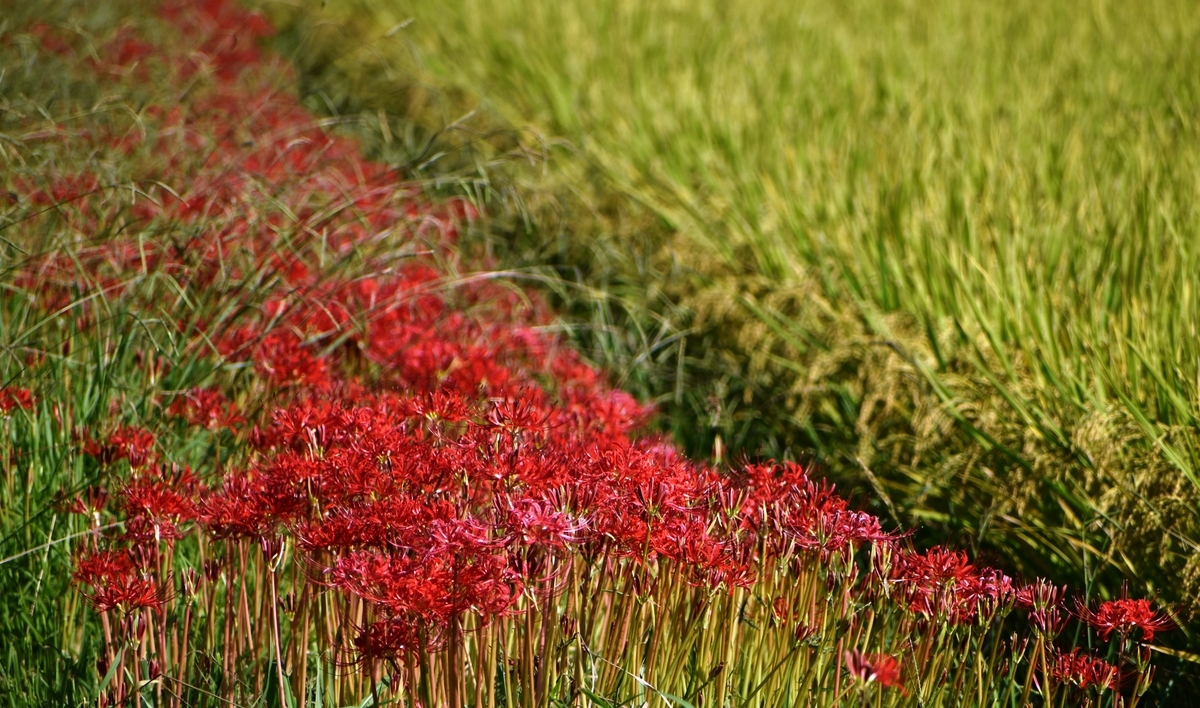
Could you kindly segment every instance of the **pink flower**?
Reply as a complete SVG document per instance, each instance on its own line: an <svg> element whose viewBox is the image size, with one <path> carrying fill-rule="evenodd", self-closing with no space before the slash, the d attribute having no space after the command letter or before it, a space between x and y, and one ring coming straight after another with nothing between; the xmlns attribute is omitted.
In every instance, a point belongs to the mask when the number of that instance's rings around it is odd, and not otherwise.
<svg viewBox="0 0 1200 708"><path fill-rule="evenodd" d="M1066 619L1062 606L1062 600L1066 591L1065 587L1057 587L1047 581L1039 579L1035 582L1018 589L1015 596L1016 605L1027 610L1031 626L1038 632L1054 636L1060 632Z"/></svg>

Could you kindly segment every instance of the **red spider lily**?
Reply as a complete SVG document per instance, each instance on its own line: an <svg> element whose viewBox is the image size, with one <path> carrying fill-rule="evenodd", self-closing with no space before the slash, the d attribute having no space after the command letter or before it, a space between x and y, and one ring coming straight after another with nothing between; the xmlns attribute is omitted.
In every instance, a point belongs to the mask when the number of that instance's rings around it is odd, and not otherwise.
<svg viewBox="0 0 1200 708"><path fill-rule="evenodd" d="M162 15L191 33L207 38L196 54L209 60L214 67L217 77L226 81L231 80L247 68L258 63L259 53L253 40L274 33L270 23L257 13L246 13L225 0L205 0L201 3L176 1L165 3L160 11ZM185 76L195 71L192 65Z"/></svg>
<svg viewBox="0 0 1200 708"><path fill-rule="evenodd" d="M989 612L1012 597L1011 580L998 571L977 568L968 562L967 554L937 547L922 554L902 552L895 555L890 580L898 585L901 595L912 611L931 617L944 617L955 624L974 620L981 611Z"/></svg>
<svg viewBox="0 0 1200 708"><path fill-rule="evenodd" d="M178 528L181 523L197 519L200 513L195 500L198 485L187 470L171 479L165 479L158 475L135 478L125 485L118 494L119 503L127 515L125 537L135 543L151 541L172 541L183 536Z"/></svg>
<svg viewBox="0 0 1200 708"><path fill-rule="evenodd" d="M1056 653L1052 673L1055 680L1077 686L1082 689L1093 687L1115 690L1119 688L1121 676L1118 668L1098 657L1092 656L1076 648L1066 653Z"/></svg>
<svg viewBox="0 0 1200 708"><path fill-rule="evenodd" d="M73 52L69 37L71 36L68 32L44 23L37 23L30 26L28 30L31 35L38 39L44 48L53 53L63 55L69 55Z"/></svg>
<svg viewBox="0 0 1200 708"><path fill-rule="evenodd" d="M151 579L128 576L119 576L109 579L105 584L94 586L91 593L83 593L97 611L102 612L116 608L126 613L141 608L159 608L169 599L166 590Z"/></svg>
<svg viewBox="0 0 1200 708"><path fill-rule="evenodd" d="M458 423L475 416L474 406L460 393L438 390L424 395L411 402L410 415L448 423Z"/></svg>
<svg viewBox="0 0 1200 708"><path fill-rule="evenodd" d="M102 486L94 486L86 489L83 494L72 499L60 499L58 505L64 512L97 517L104 509L108 500L108 490Z"/></svg>
<svg viewBox="0 0 1200 708"><path fill-rule="evenodd" d="M793 549L815 550L824 560L835 554L845 554L860 543L888 541L894 537L882 531L878 518L868 514L850 510L845 501L836 495L831 485L814 483L798 464L787 463L782 465L751 465L733 479L734 486L743 490L739 499L725 502L727 506L735 506L745 528L767 535L779 555L787 555Z"/></svg>
<svg viewBox="0 0 1200 708"><path fill-rule="evenodd" d="M330 585L360 597L392 614L407 614L442 623L452 616L472 609L484 616L497 614L507 609L515 599L520 587L518 579L508 571L506 559L501 555L476 549L457 553L437 552L420 558L401 554L383 554L372 552L354 552L339 560L328 572Z"/></svg>
<svg viewBox="0 0 1200 708"><path fill-rule="evenodd" d="M134 565L127 552L109 551L96 551L81 557L76 562L76 567L73 578L77 583L94 586L110 579L132 573L134 569Z"/></svg>
<svg viewBox="0 0 1200 708"><path fill-rule="evenodd" d="M90 440L84 447L84 452L96 458L101 464L109 465L123 459L128 460L132 468L141 468L154 458L155 435L148 430L126 426L121 426L109 436L103 444Z"/></svg>
<svg viewBox="0 0 1200 708"><path fill-rule="evenodd" d="M158 548L155 544L162 542L170 544L183 537L183 532L177 523L169 520L144 516L134 516L125 521L125 531L120 537L135 548L149 550Z"/></svg>
<svg viewBox="0 0 1200 708"><path fill-rule="evenodd" d="M1054 637L1061 631L1066 620L1066 614L1061 606L1066 590L1065 586L1057 587L1046 581L1039 579L1033 583L1019 588L1015 594L1015 605L1027 610L1031 626L1038 632Z"/></svg>
<svg viewBox="0 0 1200 708"><path fill-rule="evenodd" d="M118 608L126 612L139 608L161 606L167 599L165 591L152 580L137 576L134 563L127 553L112 551L98 551L82 557L77 561L73 579L77 585L90 587L92 591L83 593L90 603L100 612Z"/></svg>
<svg viewBox="0 0 1200 708"><path fill-rule="evenodd" d="M849 675L864 683L876 682L885 687L896 687L906 694L900 673L900 668L898 660L888 654L869 654L865 655L856 650L848 650L843 653L843 659Z"/></svg>
<svg viewBox="0 0 1200 708"><path fill-rule="evenodd" d="M214 430L225 428L233 428L243 420L234 407L219 390L208 388L196 388L176 399L168 408L168 413L182 417L190 424Z"/></svg>
<svg viewBox="0 0 1200 708"><path fill-rule="evenodd" d="M1143 641L1152 642L1155 632L1166 631L1174 628L1175 624L1169 617L1155 611L1147 599L1119 599L1102 603L1096 612L1091 610L1077 600L1077 614L1085 622L1099 631L1103 639L1107 640L1114 631L1123 637L1137 630L1141 631Z"/></svg>
<svg viewBox="0 0 1200 708"><path fill-rule="evenodd" d="M793 631L793 636L796 643L805 643L818 634L818 629L803 622L797 622Z"/></svg>
<svg viewBox="0 0 1200 708"><path fill-rule="evenodd" d="M125 532L113 544L128 550L81 560L75 577L97 609L154 607L181 578L158 542L201 533L204 574L182 573L185 598L207 596L207 620L222 612L211 588L224 581L228 670L244 656L263 656L266 621L243 616L279 608L297 624L275 646L300 653L278 663L305 666L305 605L316 596L337 636L311 640L341 644L349 629L359 660L411 658L454 648L463 628L504 627L513 612L531 613L511 624L544 627L529 652L552 651L554 615L538 616L568 583L612 572L598 587L615 589L590 624L620 626L622 605L635 644L642 604L695 590L749 588L776 572L768 625L818 647L859 598L898 600L919 616L902 618L905 628L988 619L1015 598L1010 579L951 550L907 553L875 516L857 510L794 462L753 465L727 474L685 459L670 444L645 435L651 408L606 385L605 375L544 330L551 315L542 299L480 278L461 286L438 264L453 252L455 219L470 218L463 204L429 205L391 169L362 160L354 143L324 132L293 98L254 74L255 38L270 33L266 21L225 0L167 0L163 12L190 40L185 57L168 51L148 62L145 48L119 37L100 53L103 72L115 77L132 64L196 81L179 107L147 107L144 130L83 137L99 149L156 151L165 156L164 187L130 208L129 216L197 235L180 243L157 245L117 234L73 259L50 255L18 278L44 308L61 309L79 297L78 264L95 273L95 284L134 299L138 292L121 284L129 271L165 274L188 289L228 288L239 320L177 323L179 332L247 366L222 383L265 402L265 419L245 422L217 389L195 389L173 400L167 412L209 429L231 428L250 443L248 462L227 468L211 490L154 465L151 433L123 429L91 450L104 463L127 457L135 471L115 483ZM20 188L42 201L75 200L63 218L70 227L90 233L106 207L91 195L100 183L87 174ZM895 657L849 650L840 658L856 681L904 689ZM1034 588L1015 593L1041 631L1058 633L1061 595ZM356 280L318 267L327 252L348 263L362 253L373 276ZM563 636L583 631L586 597L564 593ZM869 544L873 569L860 579L853 558ZM430 673L420 667L421 682L454 671L459 656ZM536 683L556 669L544 656L533 668ZM103 501L88 499L76 508L96 514ZM1070 683L1083 670L1066 663L1062 680ZM259 634L228 645L235 630ZM384 245L390 254L375 260L370 245ZM700 622L708 608L701 602L689 621ZM413 264L395 268L396 252Z"/></svg>
<svg viewBox="0 0 1200 708"><path fill-rule="evenodd" d="M359 660L390 659L400 658L415 654L436 651L442 648L443 634L439 625L430 623L419 617L399 616L370 623L358 630L353 643Z"/></svg>
<svg viewBox="0 0 1200 708"><path fill-rule="evenodd" d="M125 32L121 32L105 46L105 61L112 67L124 67L142 61L155 55L157 48L153 45L143 41Z"/></svg>
<svg viewBox="0 0 1200 708"><path fill-rule="evenodd" d="M279 526L294 521L303 515L307 508L308 500L303 490L295 485L276 483L267 478L236 475L228 477L222 487L213 493L204 495L199 501L199 519L202 525L217 538L259 538L272 535Z"/></svg>
<svg viewBox="0 0 1200 708"><path fill-rule="evenodd" d="M507 511L506 527L524 545L545 548L560 548L577 542L581 537L581 533L588 525L586 520L573 517L555 509L548 503L530 499L514 501Z"/></svg>
<svg viewBox="0 0 1200 708"><path fill-rule="evenodd" d="M537 390L524 390L516 397L497 400L487 412L487 420L496 427L511 431L532 430L540 430L545 426L551 413L546 407L543 393Z"/></svg>
<svg viewBox="0 0 1200 708"><path fill-rule="evenodd" d="M262 492L261 486L242 476L232 476L226 480L221 489L202 498L199 503L201 523L216 538L242 538L262 535L266 530L264 522L257 510L257 498Z"/></svg>
<svg viewBox="0 0 1200 708"><path fill-rule="evenodd" d="M268 335L256 349L255 358L255 367L272 386L281 387L292 385L299 385L319 390L327 388L330 382L326 361L314 355L311 347L304 345L295 333L288 331L275 331Z"/></svg>
<svg viewBox="0 0 1200 708"><path fill-rule="evenodd" d="M771 604L773 617L778 620L786 620L789 615L789 604L787 598L780 596L774 599Z"/></svg>
<svg viewBox="0 0 1200 708"><path fill-rule="evenodd" d="M7 413L16 408L28 410L33 408L34 404L34 399L29 389L10 387L0 387L0 413Z"/></svg>

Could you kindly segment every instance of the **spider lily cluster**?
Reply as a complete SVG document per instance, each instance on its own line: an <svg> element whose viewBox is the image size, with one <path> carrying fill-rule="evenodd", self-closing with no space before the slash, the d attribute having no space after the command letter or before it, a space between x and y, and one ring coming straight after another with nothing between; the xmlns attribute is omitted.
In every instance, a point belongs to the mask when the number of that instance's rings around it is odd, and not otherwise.
<svg viewBox="0 0 1200 708"><path fill-rule="evenodd" d="M535 295L499 285L495 278L456 276L455 226L474 215L464 204L424 202L390 170L359 158L354 145L320 131L292 97L261 88L263 65L253 40L271 32L264 18L220 1L174 1L160 13L193 48L172 52L124 31L99 50L96 70L119 78L151 72L202 86L180 108L147 110L151 131L95 137L131 151L150 138L164 155L207 154L182 187L133 203L134 216L192 235L183 243L117 237L70 254L48 255L21 277L44 309L70 311L80 332L93 325L96 312L76 303L81 289L124 293L133 273L169 276L184 289L228 288L236 307L178 323L178 332L215 360L213 382L164 395L153 418L80 434L79 447L104 481L62 503L91 524L75 563L74 581L97 613L104 643L100 704L217 705L255 700L342 705L368 696L406 706L685 705L1134 705L1152 677L1146 644L1170 623L1143 599L1067 607L1065 591L1040 580L1024 585L949 548L918 551L793 463L747 464L722 470L688 460L646 428L651 411L608 384L548 330L549 316ZM27 189L31 205L72 205L66 219L82 224L112 218L99 177L85 173ZM211 468L196 472L174 458L171 440L211 440ZM28 389L0 389L0 416L46 415ZM1106 654L1071 646L1063 633L1070 622L1092 627ZM48 51L69 52L71 47L45 28L35 31ZM152 376L171 377L168 366L147 358ZM76 265L82 261L96 280L81 284Z"/></svg>

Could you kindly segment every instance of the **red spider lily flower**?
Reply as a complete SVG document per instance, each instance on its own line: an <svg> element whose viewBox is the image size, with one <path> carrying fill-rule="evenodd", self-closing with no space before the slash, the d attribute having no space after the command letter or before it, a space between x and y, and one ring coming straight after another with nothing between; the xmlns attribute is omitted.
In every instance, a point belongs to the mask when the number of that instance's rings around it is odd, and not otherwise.
<svg viewBox="0 0 1200 708"><path fill-rule="evenodd" d="M969 563L967 554L938 547L923 554L900 552L895 555L890 581L897 584L902 596L911 611L931 617L943 617L954 623L968 622L993 611L1012 597L1011 579L992 569L979 569Z"/></svg>
<svg viewBox="0 0 1200 708"><path fill-rule="evenodd" d="M1169 617L1155 611L1147 599L1119 599L1102 603L1096 612L1091 610L1077 600L1077 614L1085 622L1099 631L1103 639L1107 640L1115 630L1122 638L1136 630L1141 630L1143 641L1149 642L1153 640L1155 632L1166 631L1174 628L1175 624Z"/></svg>
<svg viewBox="0 0 1200 708"><path fill-rule="evenodd" d="M376 659L395 659L418 653L431 652L440 650L444 644L442 628L438 624L428 622L419 617L400 616L373 622L358 630L353 642L360 661L368 661Z"/></svg>
<svg viewBox="0 0 1200 708"><path fill-rule="evenodd" d="M67 513L98 517L99 513L104 510L108 500L108 490L102 486L93 486L86 489L83 494L72 499L68 499L64 496L57 498L56 507Z"/></svg>
<svg viewBox="0 0 1200 708"><path fill-rule="evenodd" d="M798 622L795 626L793 634L795 642L800 643L808 642L812 638L817 635L818 631L815 627L809 625L803 622Z"/></svg>
<svg viewBox="0 0 1200 708"><path fill-rule="evenodd" d="M986 568L981 570L961 589L960 594L967 607L973 610L981 621L989 621L1001 607L1008 606L1015 597L1012 578L995 569Z"/></svg>
<svg viewBox="0 0 1200 708"><path fill-rule="evenodd" d="M1015 604L1028 611L1029 621L1034 630L1045 635L1055 636L1061 631L1066 620L1066 615L1062 607L1062 601L1066 592L1066 586L1057 587L1047 581L1039 579L1035 582L1018 589L1015 594Z"/></svg>
<svg viewBox="0 0 1200 708"><path fill-rule="evenodd" d="M122 34L112 40L105 48L105 58L108 63L116 67L124 67L155 55L156 49L153 45L142 41L134 37Z"/></svg>
<svg viewBox="0 0 1200 708"><path fill-rule="evenodd" d="M90 440L84 447L84 452L94 457L103 465L109 465L126 458L132 468L140 468L154 458L155 435L145 429L121 426L102 444Z"/></svg>
<svg viewBox="0 0 1200 708"><path fill-rule="evenodd" d="M189 471L185 469L169 478L164 478L159 474L135 478L126 484L118 494L119 503L127 515L125 538L135 544L150 542L173 541L183 536L178 526L184 522L197 520L199 511L195 498L199 487Z"/></svg>
<svg viewBox="0 0 1200 708"><path fill-rule="evenodd" d="M771 605L773 617L779 620L786 620L789 615L789 604L787 598L778 595L773 601Z"/></svg>
<svg viewBox="0 0 1200 708"><path fill-rule="evenodd" d="M125 612L144 607L159 607L166 601L167 597L164 589L156 585L154 581L137 576L134 562L127 553L112 551L98 551L82 557L77 561L73 579L77 585L90 587L92 591L83 593L97 611L103 612L117 607Z"/></svg>
<svg viewBox="0 0 1200 708"><path fill-rule="evenodd" d="M331 507L319 521L302 521L293 528L299 546L306 550L329 548L389 548L404 544L416 543L417 539L428 538L429 525L440 511L433 509L423 501L404 495L387 496L369 503Z"/></svg>
<svg viewBox="0 0 1200 708"><path fill-rule="evenodd" d="M509 570L506 556L481 548L453 552L437 549L418 557L401 553L353 552L337 561L328 571L330 585L358 596L394 615L411 615L440 621L472 609L485 617L503 612L515 601L521 587L520 580Z"/></svg>
<svg viewBox="0 0 1200 708"><path fill-rule="evenodd" d="M69 41L63 38L63 31L44 23L35 23L29 27L28 32L40 42L45 49L56 54L65 55L69 54L72 50Z"/></svg>
<svg viewBox="0 0 1200 708"><path fill-rule="evenodd" d="M461 422L473 416L474 412L471 403L459 393L440 390L425 395L413 401L410 409L413 416L451 423Z"/></svg>
<svg viewBox="0 0 1200 708"><path fill-rule="evenodd" d="M134 565L128 553L113 551L97 551L80 557L76 562L76 567L73 578L76 583L94 586L114 577L130 574L134 571Z"/></svg>
<svg viewBox="0 0 1200 708"><path fill-rule="evenodd" d="M7 413L16 408L27 410L31 409L34 405L34 399L30 390L25 388L5 387L0 387L0 413Z"/></svg>
<svg viewBox="0 0 1200 708"><path fill-rule="evenodd" d="M153 580L129 576L121 576L112 579L106 584L94 588L92 592L83 594L97 611L102 612L116 608L127 613L140 608L159 608L168 600L166 589L158 585Z"/></svg>
<svg viewBox="0 0 1200 708"><path fill-rule="evenodd" d="M540 298L478 279L461 286L433 263L451 262L454 219L469 217L466 202L439 207L419 202L416 189L395 188L397 173L359 158L355 144L323 132L290 94L247 86L259 53L253 38L271 32L266 20L238 9L235 0L165 0L163 13L189 38L187 57L157 54L121 35L101 56L110 64L132 64L185 76L205 68L204 87L170 110L147 107L144 137L99 136L110 148L191 152L205 157L199 165L164 153L172 169L162 180L188 175L176 198L139 199L133 217L188 225L186 243L156 246L117 235L80 256L102 287L118 286L129 271L165 273L190 290L226 286L238 298L237 280L256 285L236 320L179 319L182 336L203 339L231 358L249 362L238 378L276 407L269 424L251 434L248 466L225 469L215 489L161 473L150 432L124 429L91 447L103 463L127 458L134 469L110 513L126 525L120 549L80 559L74 578L97 609L155 607L175 585L189 598L219 577L235 588L248 568L237 553L219 553L179 582L156 541L173 540L189 520L208 538L259 540L250 562L283 562L283 544L356 614L337 621L354 635L352 648L361 660L406 658L447 648L448 628L468 614L478 628L500 613L540 611L542 589L552 592L586 558L589 573L629 573L631 592L643 595L669 573L696 587L751 588L768 568L826 578L833 599L849 603L863 585L882 589L871 602L893 596L924 615L916 624L986 620L1014 596L1011 579L946 549L906 554L875 516L854 510L827 483L815 482L795 463L758 464L728 475L688 461L662 440L643 437L651 408L606 385L605 376L545 330L553 314ZM175 399L168 410L193 425L219 430L243 422L217 389L196 389ZM59 258L23 283L54 311L76 300L78 263ZM95 221L97 177L83 175L53 180L30 199L47 203L78 199L65 218ZM777 629L811 643L829 616L820 601L795 607L781 596L765 607ZM850 651L840 657L855 680L905 690L895 657ZM323 270L315 253L372 257L368 242L389 252L368 279L346 282L339 271ZM1061 624L1060 595L1036 589L1026 592L1032 624L1046 631ZM1099 686L1104 668L1084 658L1062 661L1062 681ZM858 584L854 552L872 545L872 575ZM73 501L78 510L97 514L103 500ZM278 600L288 614L298 610L294 594ZM575 618L563 614L563 637L573 636ZM393 267L397 251L415 265Z"/></svg>
<svg viewBox="0 0 1200 708"><path fill-rule="evenodd" d="M1056 653L1052 674L1057 681L1074 685L1082 689L1098 687L1102 690L1108 689L1115 690L1119 688L1121 676L1118 668L1100 658L1084 653L1077 647L1066 653Z"/></svg>
<svg viewBox="0 0 1200 708"><path fill-rule="evenodd" d="M317 390L325 390L330 384L328 365L325 359L315 356L311 348L306 346L295 333L288 331L275 331L268 335L256 349L255 368L273 386L299 385Z"/></svg>
<svg viewBox="0 0 1200 708"><path fill-rule="evenodd" d="M531 390L522 392L518 397L502 399L493 403L487 414L488 421L496 427L511 430L539 430L546 424L551 412L546 408L540 391Z"/></svg>
<svg viewBox="0 0 1200 708"><path fill-rule="evenodd" d="M523 499L514 503L507 513L506 527L525 545L549 548L560 548L578 541L581 533L588 525L586 520L577 519L554 509L550 504L531 499Z"/></svg>
<svg viewBox="0 0 1200 708"><path fill-rule="evenodd" d="M194 497L196 490L188 474L181 479L170 480L160 479L136 478L125 485L118 494L121 505L128 515L170 519L176 522L195 519L199 515Z"/></svg>
<svg viewBox="0 0 1200 708"><path fill-rule="evenodd" d="M199 499L199 519L204 528L217 538L234 538L261 537L273 534L278 526L293 521L303 514L307 506L307 498L301 487L278 480L243 474L228 477L220 489Z"/></svg>
<svg viewBox="0 0 1200 708"><path fill-rule="evenodd" d="M132 516L125 521L125 530L121 535L121 539L129 543L136 549L150 553L158 547L154 545L164 541L170 544L183 537L183 533L178 524L168 520L151 518L146 516Z"/></svg>
<svg viewBox="0 0 1200 708"><path fill-rule="evenodd" d="M233 427L244 420L237 412L235 408L219 390L210 388L196 388L172 402L168 409L169 414L183 417L190 424L214 430Z"/></svg>
<svg viewBox="0 0 1200 708"><path fill-rule="evenodd" d="M885 687L896 687L907 696L900 674L900 668L898 660L888 654L873 654L865 655L857 650L848 650L843 653L843 659L848 672L854 678L864 683L875 681Z"/></svg>

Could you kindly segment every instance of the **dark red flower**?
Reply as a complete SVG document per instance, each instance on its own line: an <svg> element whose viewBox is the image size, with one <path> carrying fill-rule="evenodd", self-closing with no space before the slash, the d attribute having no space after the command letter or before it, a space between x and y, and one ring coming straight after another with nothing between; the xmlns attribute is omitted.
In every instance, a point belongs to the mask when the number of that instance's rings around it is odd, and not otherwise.
<svg viewBox="0 0 1200 708"><path fill-rule="evenodd" d="M442 634L438 625L426 621L419 617L405 616L398 616L384 620L372 622L359 630L354 640L354 645L360 661L366 661L383 658L392 659L422 652L436 651L442 647Z"/></svg>
<svg viewBox="0 0 1200 708"><path fill-rule="evenodd" d="M121 426L109 436L105 442L89 441L84 447L84 452L93 456L102 464L106 465L114 463L122 459L127 459L133 468L141 467L154 458L155 435L147 430L128 426Z"/></svg>
<svg viewBox="0 0 1200 708"><path fill-rule="evenodd" d="M857 680L867 683L874 681L885 687L895 687L906 693L900 674L900 668L898 660L888 654L863 654L857 650L848 650L843 653L843 658L848 673Z"/></svg>
<svg viewBox="0 0 1200 708"><path fill-rule="evenodd" d="M33 396L29 389L10 387L0 387L0 413L7 413L18 407L27 410L32 409L34 402Z"/></svg>
<svg viewBox="0 0 1200 708"><path fill-rule="evenodd" d="M116 608L124 612L130 612L136 609L161 607L167 601L167 592L152 579L129 576L120 576L110 580L105 584L95 587L90 594L83 593L96 610L101 612Z"/></svg>
<svg viewBox="0 0 1200 708"><path fill-rule="evenodd" d="M168 413L185 418L189 424L200 426L213 430L232 428L243 420L234 407L219 390L210 388L195 388L175 400L168 409Z"/></svg>
<svg viewBox="0 0 1200 708"><path fill-rule="evenodd" d="M1076 648L1067 653L1056 653L1052 674L1057 681L1072 684L1082 689L1093 687L1116 690L1120 683L1120 674L1117 668L1100 658L1085 653Z"/></svg>
<svg viewBox="0 0 1200 708"><path fill-rule="evenodd" d="M1077 613L1080 618L1099 631L1105 641L1115 631L1123 637L1135 631L1141 631L1143 640L1147 642L1153 641L1155 632L1166 631L1174 628L1175 624L1169 617L1155 611L1147 599L1119 599L1102 603L1096 612L1091 610L1081 603L1078 604Z"/></svg>
<svg viewBox="0 0 1200 708"><path fill-rule="evenodd" d="M255 354L255 366L257 371L274 386L298 385L320 390L327 388L330 382L327 361L315 355L313 347L306 345L294 332L283 330L273 332L266 337L257 348Z"/></svg>
<svg viewBox="0 0 1200 708"><path fill-rule="evenodd" d="M903 552L896 553L889 581L896 584L902 597L911 611L930 617L944 618L954 623L973 621L982 613L990 613L1012 597L1011 579L992 569L981 569L971 564L965 553L936 547L923 554Z"/></svg>
<svg viewBox="0 0 1200 708"><path fill-rule="evenodd" d="M508 511L506 525L525 546L537 546L545 548L559 548L578 541L581 533L587 526L586 521L575 518L554 509L549 503L541 502L531 499L525 499L513 504Z"/></svg>
<svg viewBox="0 0 1200 708"><path fill-rule="evenodd" d="M99 513L105 508L108 500L108 490L102 486L93 486L87 488L81 495L71 498L59 497L58 505L64 512L98 517Z"/></svg>
<svg viewBox="0 0 1200 708"><path fill-rule="evenodd" d="M134 571L134 564L127 553L114 551L97 551L80 557L76 562L76 567L73 578L77 583L94 586L112 578L130 574Z"/></svg>
<svg viewBox="0 0 1200 708"><path fill-rule="evenodd" d="M77 585L91 587L90 592L85 591L84 595L97 610L101 612L116 608L126 612L143 607L157 607L166 601L166 592L152 580L139 576L133 561L127 553L114 551L100 551L81 557L77 562L73 579Z"/></svg>

